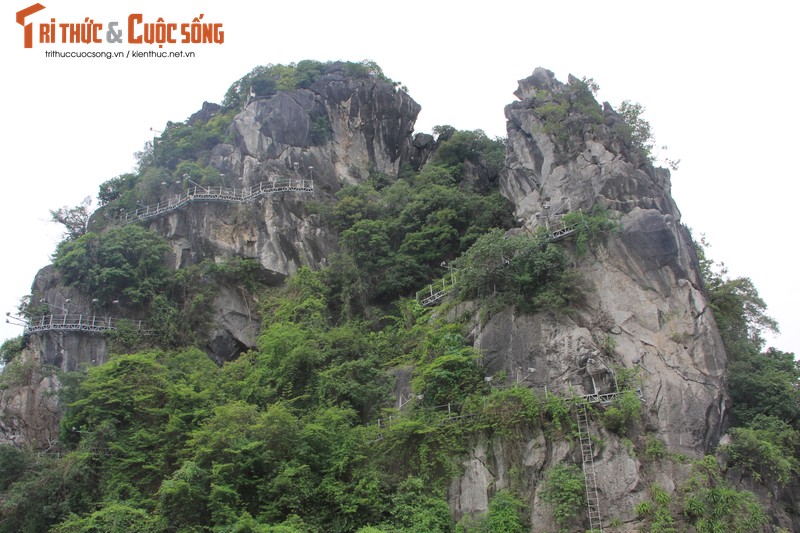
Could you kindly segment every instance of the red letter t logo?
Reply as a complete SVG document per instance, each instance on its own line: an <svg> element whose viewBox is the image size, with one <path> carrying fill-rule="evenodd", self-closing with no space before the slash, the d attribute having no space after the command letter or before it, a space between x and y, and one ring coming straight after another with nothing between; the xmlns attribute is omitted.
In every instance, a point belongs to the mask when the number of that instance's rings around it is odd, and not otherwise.
<svg viewBox="0 0 800 533"><path fill-rule="evenodd" d="M42 5L37 3L16 13L16 22L19 24L24 26L24 48L32 48L32 24L25 25L24 22L26 17L46 8Z"/></svg>

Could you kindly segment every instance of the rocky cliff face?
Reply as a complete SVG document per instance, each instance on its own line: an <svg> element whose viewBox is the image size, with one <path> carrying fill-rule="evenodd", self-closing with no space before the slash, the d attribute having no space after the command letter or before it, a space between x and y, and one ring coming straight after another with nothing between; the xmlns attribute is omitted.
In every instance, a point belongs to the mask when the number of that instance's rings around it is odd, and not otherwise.
<svg viewBox="0 0 800 533"><path fill-rule="evenodd" d="M701 290L699 270L690 235L680 223L680 214L670 194L669 171L651 166L614 132L615 117L606 113L605 122L583 130L572 155L562 156L544 130L535 102L535 92L564 90L549 71L538 68L530 78L522 81L516 94L521 100L507 107L509 147L507 171L502 181L503 193L514 203L517 215L532 226L542 223L546 205L588 210L597 205L619 212L620 231L609 238L607 245L594 247L591 256L578 260L577 266L590 287L585 303L567 323L545 318L523 318L523 323L498 317L498 322L511 330L511 340L518 329L532 334L530 345L537 346L536 360L520 360L533 364L544 356L546 362L536 380L552 383L567 371L575 370L591 355L595 361L586 372L603 372L593 366L616 365L638 370L654 426L672 448L688 453L701 453L718 440L725 411L723 377L727 360L720 336ZM493 353L505 350L513 360L524 354L513 343L506 349L491 339L491 333L479 333L478 344ZM613 338L614 349L604 355L603 340Z"/></svg>
<svg viewBox="0 0 800 533"><path fill-rule="evenodd" d="M234 143L217 145L210 151L209 164L222 172L227 186L239 189L255 186L269 178L283 177L313 179L314 195L286 193L263 197L251 203L199 202L148 221L148 226L166 238L173 248L168 260L175 269L210 260L218 262L233 258L255 259L262 266L262 280L277 285L303 265L316 269L325 265L327 257L337 249L336 231L324 225L319 216L309 211L308 204L328 200L343 184L357 183L378 172L395 177L403 163L419 168L430 152L434 140L425 134L412 139L413 128L420 106L391 83L372 77L351 78L334 65L308 88L279 92L273 96L249 98L229 128ZM233 287L223 287L215 302L216 325L206 342L206 351L217 361L226 361L254 344L260 320L248 295ZM71 334L66 342L47 333L34 343L43 361L73 371L79 363L96 364L103 361L106 348L102 335ZM51 268L39 273L33 287L34 297L64 307L64 299L72 299L71 309L90 309L89 305L79 306L76 302L86 303L92 299L62 286ZM188 122L207 121L221 110L218 106L206 103ZM182 191L172 184L166 194L178 194ZM81 338L80 346L66 346L76 338Z"/></svg>
<svg viewBox="0 0 800 533"><path fill-rule="evenodd" d="M342 182L353 183L375 171L396 176L402 162L408 162L417 150L412 143L413 126L421 107L404 92L396 90L392 84L373 78L347 78L342 71L333 71L317 79L309 88L279 93L268 98L257 97L250 100L234 121L233 128L236 144L217 148L218 159L217 164L250 182L256 180L261 169L281 171L297 163L302 170L314 167L313 176L321 188L328 191L336 191Z"/></svg>
<svg viewBox="0 0 800 533"><path fill-rule="evenodd" d="M235 143L218 145L212 149L209 163L225 173L229 184L239 188L257 185L269 176L300 177L313 180L315 189L313 200L326 199L344 184L360 182L376 172L395 177L403 163L421 165L431 145L424 140L412 140L413 126L420 108L406 93L379 79L346 77L342 70L334 69L316 80L309 88L279 92L271 97L252 97L233 121L231 132ZM318 268L336 247L336 235L323 226L317 215L309 214L306 205L312 198L287 194L262 198L256 203L237 207L226 204L197 205L153 222L151 226L173 242L177 267L194 263L206 258L244 257L255 258L280 281L303 265Z"/></svg>
<svg viewBox="0 0 800 533"><path fill-rule="evenodd" d="M603 120L589 121L574 112L565 118L576 126L564 138L551 130L542 108L555 95L567 95L571 88L557 81L549 70L536 69L531 77L521 81L516 95L520 100L506 107L508 135L507 168L501 182L503 194L514 204L516 216L530 229L557 219L557 210L588 210L598 205L618 213L620 228L604 245L594 245L586 257L575 256L575 264L587 286L585 302L568 315L518 315L509 308L473 330L475 345L481 351L487 375L503 372L536 389L579 395L614 392L615 377L622 368L637 375L645 405L645 425L638 431L655 433L672 451L696 457L710 450L719 439L727 411L724 378L726 355L716 326L701 290L698 267L690 236L680 222L680 214L670 195L669 171L653 167L614 130L615 116L607 105ZM541 435L532 437L515 464L509 464L502 442L478 441L465 464L466 474L451 485L451 499L455 512L485 511L489 494L509 484L508 470L515 465L534 479L569 455L571 447L546 442ZM612 434L597 426L591 430L606 443L594 450L602 505L625 523L636 519L633 510L654 478L642 471L642 463ZM545 506L538 505L542 487L531 486L530 500L534 502L531 519L536 531L556 527ZM685 472L660 472L657 481L672 490Z"/></svg>
<svg viewBox="0 0 800 533"><path fill-rule="evenodd" d="M584 301L571 314L517 314L512 308L498 312L487 323L473 325L471 335L487 376L503 374L540 392L577 395L612 393L622 369L636 376L644 403L644 421L636 436L652 433L665 442L670 451L697 458L717 443L726 418L725 351L703 294L692 242L670 193L669 171L653 167L615 127L619 119L609 106L590 117L571 106L576 95L547 70L539 69L519 84L518 101L507 106L508 150L500 187L527 232L554 221L564 212L603 206L617 215L620 230L582 256L573 249L573 260L587 288ZM278 284L302 266L320 268L337 248L337 234L309 209L309 202L329 199L343 184L357 183L376 171L395 177L404 163L419 169L435 144L430 136L411 137L419 105L390 84L373 78L348 78L333 70L307 88L249 100L230 126L234 142L213 147L209 162L238 188L252 186L273 175L312 178L316 187L312 198L287 193L244 204L196 203L147 222L171 243L173 268L237 257L257 259L268 282ZM532 431L522 447L504 440L474 437L469 456L463 459L464 474L450 483L449 498L455 516L485 511L493 493L516 482L522 472L535 532L556 528L548 506L540 504L542 472L562 461L580 462L569 442L550 440ZM681 464L649 471L621 439L598 426L591 431L605 443L594 450L601 503L623 522L635 521L633 510L653 481L673 492L687 472ZM206 340L206 351L221 363L255 343L259 323L251 296L232 285L221 287L214 302L216 324ZM32 357L66 371L103 362L107 354L102 335L48 333L33 337ZM24 389L3 392L4 410L14 415L4 420L0 432L22 434L21 420L36 420L33 412L57 412L57 406L42 403L58 384L47 376L34 375ZM34 295L58 306L91 304L89 298L63 286L51 267L36 276ZM41 427L24 438L44 444L52 435L54 416L34 423ZM549 117L558 109L563 130Z"/></svg>

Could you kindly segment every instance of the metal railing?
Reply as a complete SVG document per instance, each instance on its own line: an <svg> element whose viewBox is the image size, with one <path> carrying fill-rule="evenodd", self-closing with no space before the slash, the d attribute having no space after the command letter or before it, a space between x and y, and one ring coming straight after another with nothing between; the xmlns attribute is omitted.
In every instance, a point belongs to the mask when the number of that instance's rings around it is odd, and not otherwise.
<svg viewBox="0 0 800 533"><path fill-rule="evenodd" d="M456 271L454 271L445 277L433 283L416 293L416 299L424 308L441 300L446 295L456 287Z"/></svg>
<svg viewBox="0 0 800 533"><path fill-rule="evenodd" d="M49 331L77 331L96 332L100 333L115 330L123 325L144 335L152 334L153 330L148 328L143 321L82 314L64 314L62 315L49 315L35 316L30 318L24 329L24 334L32 334Z"/></svg>
<svg viewBox="0 0 800 533"><path fill-rule="evenodd" d="M575 232L579 225L578 223L570 225L565 225L551 231L550 234L550 240L554 242L565 238Z"/></svg>
<svg viewBox="0 0 800 533"><path fill-rule="evenodd" d="M242 203L252 201L262 196L288 192L307 194L315 192L312 179L296 178L277 178L262 182L255 186L243 189L238 189L223 187L202 187L196 186L190 189L186 193L172 196L166 200L153 205L141 206L134 211L126 213L117 219L119 223L129 223L153 218L178 209L190 203L198 201L221 201Z"/></svg>

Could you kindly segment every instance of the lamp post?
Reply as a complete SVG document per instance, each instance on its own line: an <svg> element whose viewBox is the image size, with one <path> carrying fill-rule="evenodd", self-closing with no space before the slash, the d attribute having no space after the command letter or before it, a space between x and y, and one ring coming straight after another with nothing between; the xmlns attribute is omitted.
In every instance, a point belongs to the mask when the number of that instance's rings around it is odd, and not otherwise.
<svg viewBox="0 0 800 533"><path fill-rule="evenodd" d="M185 175L183 176L187 181L189 183L193 185L197 188L208 190L202 186L193 181L187 174L183 174Z"/></svg>
<svg viewBox="0 0 800 533"><path fill-rule="evenodd" d="M440 266L448 268L448 272L451 284L455 284L456 280L455 279L455 271L456 269L449 263L445 261L442 261L440 265Z"/></svg>
<svg viewBox="0 0 800 533"><path fill-rule="evenodd" d="M55 308L64 311L65 316L69 311L68 309L48 302L43 298L38 301L44 304L45 304L50 308ZM72 301L69 299L64 299L65 303L68 304Z"/></svg>
<svg viewBox="0 0 800 533"><path fill-rule="evenodd" d="M12 315L11 312L6 312L6 323L8 324L20 326L27 326L27 322L20 317L16 315Z"/></svg>

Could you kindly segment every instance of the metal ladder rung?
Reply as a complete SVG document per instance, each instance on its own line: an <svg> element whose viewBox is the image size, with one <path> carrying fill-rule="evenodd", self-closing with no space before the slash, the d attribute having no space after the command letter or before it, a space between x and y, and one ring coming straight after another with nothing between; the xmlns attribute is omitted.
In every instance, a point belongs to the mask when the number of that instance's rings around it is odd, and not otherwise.
<svg viewBox="0 0 800 533"><path fill-rule="evenodd" d="M581 448L582 465L584 477L585 487L586 505L590 529L597 531L603 532L599 498L597 487L597 482L593 459L593 447L589 431L589 420L585 405L579 405L577 413L579 440Z"/></svg>

